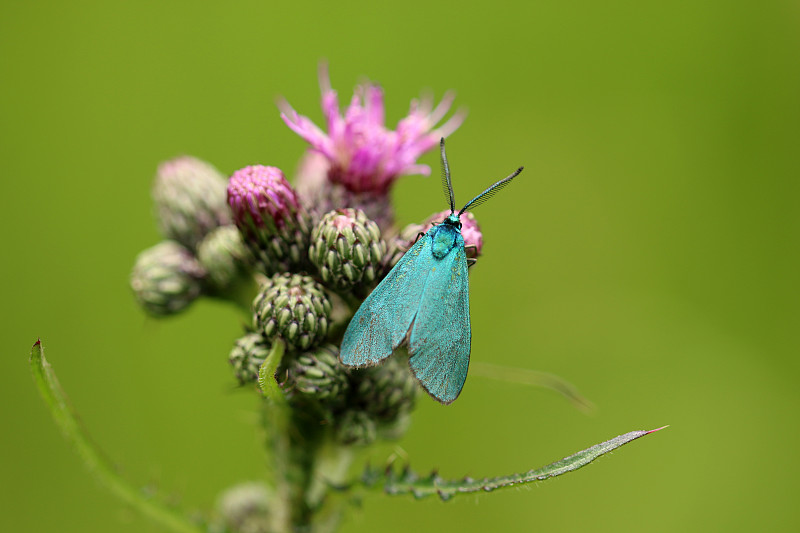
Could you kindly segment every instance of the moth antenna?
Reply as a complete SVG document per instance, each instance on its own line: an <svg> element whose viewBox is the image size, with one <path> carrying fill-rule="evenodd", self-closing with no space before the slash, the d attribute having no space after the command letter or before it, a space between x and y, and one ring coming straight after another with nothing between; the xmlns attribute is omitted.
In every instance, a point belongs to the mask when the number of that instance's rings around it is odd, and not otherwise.
<svg viewBox="0 0 800 533"><path fill-rule="evenodd" d="M459 211L458 215L459 217L468 209L482 204L507 185L518 175L521 173L524 167L519 167L517 170L507 177L493 184L470 201Z"/></svg>
<svg viewBox="0 0 800 533"><path fill-rule="evenodd" d="M445 151L445 140L443 136L440 140L440 154L441 164L442 186L446 196L448 197L451 210L451 214L455 212L454 194L451 182L450 170Z"/></svg>

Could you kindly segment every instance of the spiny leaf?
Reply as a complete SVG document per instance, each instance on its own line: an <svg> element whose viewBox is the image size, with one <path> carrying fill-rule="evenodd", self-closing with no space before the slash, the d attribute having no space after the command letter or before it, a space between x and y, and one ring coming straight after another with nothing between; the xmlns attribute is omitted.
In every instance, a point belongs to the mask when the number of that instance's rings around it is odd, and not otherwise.
<svg viewBox="0 0 800 533"><path fill-rule="evenodd" d="M123 479L101 451L97 449L79 421L51 366L45 358L41 340L37 340L31 351L30 362L34 380L55 421L67 439L74 447L89 470L115 495L148 517L174 531L184 533L202 533L202 529L165 504L149 497L142 491Z"/></svg>
<svg viewBox="0 0 800 533"><path fill-rule="evenodd" d="M585 466L599 457L629 442L664 428L633 431L598 444L543 467L526 472L492 478L487 478L476 480L468 477L458 480L446 480L440 477L435 470L428 476L422 477L414 473L406 466L400 474L392 466L383 471L367 467L361 479L361 483L369 488L382 484L386 493L394 495L411 494L417 499L437 494L444 502L458 494L476 492L487 492L510 486L541 481L573 471Z"/></svg>

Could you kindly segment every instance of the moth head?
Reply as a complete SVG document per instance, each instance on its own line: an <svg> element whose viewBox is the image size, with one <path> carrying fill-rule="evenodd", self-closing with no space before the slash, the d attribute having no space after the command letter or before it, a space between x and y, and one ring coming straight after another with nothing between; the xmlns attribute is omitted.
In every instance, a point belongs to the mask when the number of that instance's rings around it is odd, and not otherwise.
<svg viewBox="0 0 800 533"><path fill-rule="evenodd" d="M446 217L442 223L447 225L452 226L460 230L462 226L460 219L460 213L452 213Z"/></svg>

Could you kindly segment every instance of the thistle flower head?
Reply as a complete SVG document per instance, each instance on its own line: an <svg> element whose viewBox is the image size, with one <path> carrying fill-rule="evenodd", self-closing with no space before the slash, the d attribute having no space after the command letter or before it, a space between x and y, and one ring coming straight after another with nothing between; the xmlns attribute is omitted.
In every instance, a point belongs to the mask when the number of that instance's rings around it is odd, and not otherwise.
<svg viewBox="0 0 800 533"><path fill-rule="evenodd" d="M158 168L153 188L153 195L159 227L165 238L176 241L193 250L206 234L218 226L231 223L231 215L225 200L225 177L210 164L190 156L183 156L162 163Z"/></svg>
<svg viewBox="0 0 800 533"><path fill-rule="evenodd" d="M234 486L223 493L218 504L218 508L224 522L224 530L245 533L267 533L272 530L270 519L271 503L273 496L269 488L262 483L250 482Z"/></svg>
<svg viewBox="0 0 800 533"><path fill-rule="evenodd" d="M254 317L260 333L268 340L280 335L290 347L306 350L324 339L327 333L332 306L322 287L311 278L303 275L285 273L272 276L261 288L253 303Z"/></svg>
<svg viewBox="0 0 800 533"><path fill-rule="evenodd" d="M289 372L289 377L292 388L290 394L314 400L321 403L336 404L343 402L349 388L348 371L338 360L339 350L335 345L326 345L314 351L301 354L292 362Z"/></svg>
<svg viewBox="0 0 800 533"><path fill-rule="evenodd" d="M234 221L245 238L245 242L261 265L264 272L268 274L289 270L304 265L307 261L307 254L310 219L300 204L299 198L284 176L282 171L275 167L257 165L246 167L235 172L229 180L227 192L228 202L233 213Z"/></svg>
<svg viewBox="0 0 800 533"><path fill-rule="evenodd" d="M245 233L253 229L272 227L279 229L291 223L300 207L299 199L279 168L270 166L254 165L237 170L229 179L227 191L227 198L236 223Z"/></svg>
<svg viewBox="0 0 800 533"><path fill-rule="evenodd" d="M352 403L359 406L374 419L382 424L391 424L413 409L417 391L417 384L408 367L407 360L396 356L388 359L381 365L357 370L352 373L353 387Z"/></svg>
<svg viewBox="0 0 800 533"><path fill-rule="evenodd" d="M385 194L401 174L430 174L430 167L416 163L418 157L438 144L440 138L448 135L460 126L465 116L464 112L458 112L437 128L452 104L454 96L449 93L434 109L432 97L428 96L412 101L408 116L400 121L394 131L385 128L383 92L379 85L367 83L358 87L343 115L340 110L337 93L331 87L326 65L321 65L319 74L322 97L322 107L327 125L326 133L306 117L298 114L287 104L283 105L281 116L289 127L308 142L312 148L325 156L329 162L328 179L356 193L369 192Z"/></svg>
<svg viewBox="0 0 800 533"><path fill-rule="evenodd" d="M370 413L359 410L348 410L343 413L337 421L336 428L336 436L341 444L356 446L366 446L374 442L378 436L377 423Z"/></svg>
<svg viewBox="0 0 800 533"><path fill-rule="evenodd" d="M165 241L140 253L136 260L130 279L131 287L139 304L149 313L156 316L165 316L180 312L196 299L201 293L206 272L189 250L175 241Z"/></svg>
<svg viewBox="0 0 800 533"><path fill-rule="evenodd" d="M252 382L257 380L260 367L264 362L269 352L269 346L261 335L257 333L249 333L238 339L236 341L229 355L229 361L234 370L234 374L241 384Z"/></svg>
<svg viewBox="0 0 800 533"><path fill-rule="evenodd" d="M386 244L381 238L381 233L376 223L370 220L362 210L347 208L334 210L325 215L312 232L309 252L310 260L317 268L324 284L340 291L347 291L357 287L364 287L375 281L380 270L381 261L386 251Z"/></svg>
<svg viewBox="0 0 800 533"><path fill-rule="evenodd" d="M217 289L224 289L228 287L236 280L239 275L244 274L251 259L250 255L236 226L226 225L215 229L200 242L197 253L198 260L208 273L208 278Z"/></svg>

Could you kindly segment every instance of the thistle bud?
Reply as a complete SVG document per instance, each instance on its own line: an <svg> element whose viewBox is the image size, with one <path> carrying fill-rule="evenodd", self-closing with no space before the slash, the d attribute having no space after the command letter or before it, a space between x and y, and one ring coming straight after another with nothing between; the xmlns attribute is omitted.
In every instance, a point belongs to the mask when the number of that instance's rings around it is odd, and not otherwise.
<svg viewBox="0 0 800 533"><path fill-rule="evenodd" d="M293 361L289 373L293 387L293 394L297 394L326 403L338 403L343 400L346 393L349 388L348 373L338 360L339 351L335 345L327 345L314 351L301 354Z"/></svg>
<svg viewBox="0 0 800 533"><path fill-rule="evenodd" d="M312 232L309 253L310 258L319 271L323 282L330 287L343 292L362 287L368 286L375 281L381 270L381 262L386 252L386 244L381 238L381 233L376 223L368 219L363 211L349 208L331 211L325 215Z"/></svg>
<svg viewBox="0 0 800 533"><path fill-rule="evenodd" d="M307 350L326 337L332 306L322 287L308 276L284 273L272 276L261 288L253 303L256 324L260 333L268 340L278 336L284 339L290 348Z"/></svg>
<svg viewBox="0 0 800 533"><path fill-rule="evenodd" d="M235 172L229 180L227 192L228 202L233 213L234 220L244 238L245 242L261 265L263 271L268 274L291 270L306 265L310 228L310 217L301 206L297 195L286 180L281 170L277 168L257 165L246 167Z"/></svg>
<svg viewBox="0 0 800 533"><path fill-rule="evenodd" d="M377 424L370 414L359 410L349 410L344 412L337 422L336 433L337 439L343 444L349 445L364 446L368 445L375 441L377 434Z"/></svg>
<svg viewBox="0 0 800 533"><path fill-rule="evenodd" d="M139 304L149 313L156 316L165 316L180 312L199 296L202 290L202 282L206 272L188 249L174 241L165 241L140 253L136 260L130 279L131 287Z"/></svg>
<svg viewBox="0 0 800 533"><path fill-rule="evenodd" d="M415 402L417 389L416 383L411 373L406 360L396 356L388 359L381 365L353 371L351 387L354 393L354 403L358 405L373 418L382 424L395 422L399 418L412 410Z"/></svg>
<svg viewBox="0 0 800 533"><path fill-rule="evenodd" d="M268 488L262 484L250 482L234 486L223 493L218 504L219 511L223 518L226 531L232 531L240 533L267 533L272 531L269 514L271 494Z"/></svg>
<svg viewBox="0 0 800 533"><path fill-rule="evenodd" d="M259 369L266 359L270 349L260 334L256 333L250 333L236 340L234 346L229 355L229 361L234 370L234 374L241 384L254 382L258 379Z"/></svg>
<svg viewBox="0 0 800 533"><path fill-rule="evenodd" d="M250 254L242 239L241 233L235 225L226 225L215 229L204 238L199 245L197 255L200 263L208 273L208 277L215 287L219 289L227 288L236 280L238 276L245 272L252 259Z"/></svg>
<svg viewBox="0 0 800 533"><path fill-rule="evenodd" d="M190 156L183 156L162 163L158 169L152 192L156 208L157 223L164 237L176 241L193 251L199 243L210 231L219 226L231 223L231 214L226 202L226 178L210 164Z"/></svg>

